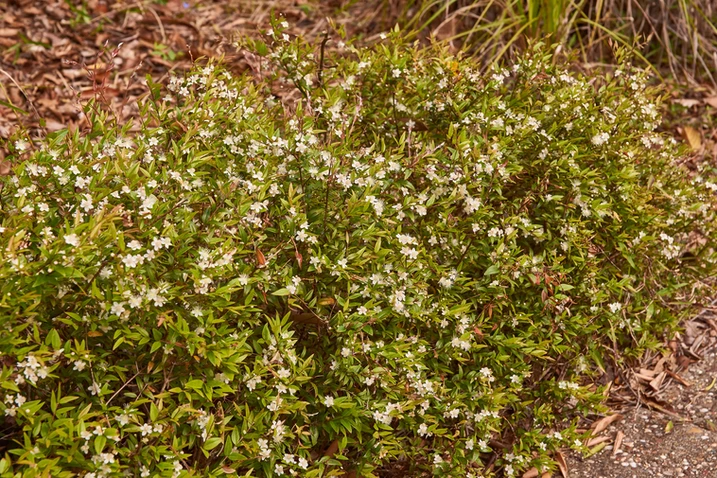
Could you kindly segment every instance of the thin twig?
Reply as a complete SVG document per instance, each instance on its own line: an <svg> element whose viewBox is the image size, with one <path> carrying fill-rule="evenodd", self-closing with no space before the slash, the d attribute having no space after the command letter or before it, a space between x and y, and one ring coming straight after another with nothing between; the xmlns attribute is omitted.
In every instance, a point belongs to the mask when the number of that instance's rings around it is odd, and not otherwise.
<svg viewBox="0 0 717 478"><path fill-rule="evenodd" d="M330 39L328 29L325 33L320 46L320 56L318 74L317 73L318 79L318 84L320 89L324 88L323 87L323 81L322 76L324 65L325 46Z"/></svg>
<svg viewBox="0 0 717 478"><path fill-rule="evenodd" d="M109 404L124 388L138 376L138 375L142 372L138 371L117 390L107 401L105 405L109 405Z"/></svg>
<svg viewBox="0 0 717 478"><path fill-rule="evenodd" d="M41 119L39 112L32 101L29 96L26 92L12 76L4 70L5 69L0 68L0 73L4 74L20 91L28 102L35 113L38 119Z"/></svg>
<svg viewBox="0 0 717 478"><path fill-rule="evenodd" d="M167 43L166 33L162 22L159 16L153 8L149 7L147 9L155 18L159 27L162 39L162 43L165 44Z"/></svg>

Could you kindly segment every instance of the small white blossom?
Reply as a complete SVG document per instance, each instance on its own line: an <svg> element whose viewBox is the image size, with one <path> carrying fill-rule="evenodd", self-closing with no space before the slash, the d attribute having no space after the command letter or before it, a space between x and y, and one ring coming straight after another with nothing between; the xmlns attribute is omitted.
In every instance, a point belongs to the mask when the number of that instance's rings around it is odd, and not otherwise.
<svg viewBox="0 0 717 478"><path fill-rule="evenodd" d="M70 234L64 236L64 240L67 244L72 246L75 247L79 246L80 241L78 236L76 235L78 234Z"/></svg>
<svg viewBox="0 0 717 478"><path fill-rule="evenodd" d="M591 140L592 144L597 145L595 146L600 146L606 143L609 139L610 135L606 132L602 132L595 135Z"/></svg>

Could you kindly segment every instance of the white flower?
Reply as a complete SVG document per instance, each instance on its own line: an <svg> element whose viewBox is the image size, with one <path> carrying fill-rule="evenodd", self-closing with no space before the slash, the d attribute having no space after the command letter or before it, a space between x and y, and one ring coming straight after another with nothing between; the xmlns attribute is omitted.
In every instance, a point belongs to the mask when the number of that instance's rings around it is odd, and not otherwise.
<svg viewBox="0 0 717 478"><path fill-rule="evenodd" d="M615 302L608 305L609 308L612 313L615 314L621 310L622 306L623 305L618 302Z"/></svg>
<svg viewBox="0 0 717 478"><path fill-rule="evenodd" d="M271 402L267 405L267 409L273 412L276 412L280 408L283 401L281 397L277 395L276 399Z"/></svg>
<svg viewBox="0 0 717 478"><path fill-rule="evenodd" d="M405 234L397 234L396 237L401 244L403 245L416 244L417 242L415 238L409 235Z"/></svg>
<svg viewBox="0 0 717 478"><path fill-rule="evenodd" d="M125 302L114 302L109 312L113 315L120 316L125 312L124 303Z"/></svg>
<svg viewBox="0 0 717 478"><path fill-rule="evenodd" d="M121 425L119 426L124 426L128 424L129 422L129 416L126 412L122 414L118 415L114 419Z"/></svg>
<svg viewBox="0 0 717 478"><path fill-rule="evenodd" d="M324 405L327 407L333 407L334 403L334 398L330 396L326 396L323 401Z"/></svg>
<svg viewBox="0 0 717 478"><path fill-rule="evenodd" d="M495 379L490 369L486 367L484 367L480 369L480 374L490 382L493 382Z"/></svg>
<svg viewBox="0 0 717 478"><path fill-rule="evenodd" d="M152 240L151 244L154 250L158 250L163 248L167 248L171 245L171 241L169 238L165 237L160 237L162 238L156 238Z"/></svg>
<svg viewBox="0 0 717 478"><path fill-rule="evenodd" d="M501 229L497 227L492 227L488 232L488 237L501 237L504 235L504 231Z"/></svg>
<svg viewBox="0 0 717 478"><path fill-rule="evenodd" d="M255 376L247 380L246 385L249 390L252 391L255 389L256 385L262 381L260 376Z"/></svg>
<svg viewBox="0 0 717 478"><path fill-rule="evenodd" d="M99 394L101 390L101 388L97 383L93 383L92 385L88 387L88 391L90 391L93 396Z"/></svg>
<svg viewBox="0 0 717 478"><path fill-rule="evenodd" d="M418 257L419 253L416 249L407 247L403 247L400 252L407 257L414 260Z"/></svg>
<svg viewBox="0 0 717 478"><path fill-rule="evenodd" d="M464 212L469 215L474 213L481 206L481 202L480 199L470 197L466 197L465 199Z"/></svg>
<svg viewBox="0 0 717 478"><path fill-rule="evenodd" d="M374 196L370 195L366 197L366 199L370 204L372 204L377 215L380 216L383 214L384 208L384 204L383 200L377 198Z"/></svg>
<svg viewBox="0 0 717 478"><path fill-rule="evenodd" d="M591 139L592 143L597 146L600 146L606 143L609 139L609 134L605 132L597 134Z"/></svg>
<svg viewBox="0 0 717 478"><path fill-rule="evenodd" d="M85 194L84 197L86 198L81 201L80 206L85 212L89 212L93 207L93 203L92 198L90 194Z"/></svg>
<svg viewBox="0 0 717 478"><path fill-rule="evenodd" d="M144 261L144 257L140 254L135 255L131 254L127 254L122 260L126 267L130 268L134 268L138 265L142 264Z"/></svg>
<svg viewBox="0 0 717 478"><path fill-rule="evenodd" d="M76 247L78 246L80 242L79 237L75 234L68 234L70 235L65 235L64 239L67 244Z"/></svg>

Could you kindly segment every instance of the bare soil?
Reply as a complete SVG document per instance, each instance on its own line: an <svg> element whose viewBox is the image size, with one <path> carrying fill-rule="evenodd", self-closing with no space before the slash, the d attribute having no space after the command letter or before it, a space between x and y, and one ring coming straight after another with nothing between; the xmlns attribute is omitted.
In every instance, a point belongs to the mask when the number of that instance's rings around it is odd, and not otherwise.
<svg viewBox="0 0 717 478"><path fill-rule="evenodd" d="M717 478L717 322L713 319L700 318L687 323L684 334L677 337L678 351L657 361L652 369L641 367L633 371L628 388L633 388L632 402L614 403L614 413L620 415L603 432L597 433L593 441L596 447L604 446L601 451L587 459L571 453L567 460L570 478L633 478L684 477ZM678 360L691 355L692 360ZM671 372L671 367L679 372ZM680 363L687 367L682 369Z"/></svg>

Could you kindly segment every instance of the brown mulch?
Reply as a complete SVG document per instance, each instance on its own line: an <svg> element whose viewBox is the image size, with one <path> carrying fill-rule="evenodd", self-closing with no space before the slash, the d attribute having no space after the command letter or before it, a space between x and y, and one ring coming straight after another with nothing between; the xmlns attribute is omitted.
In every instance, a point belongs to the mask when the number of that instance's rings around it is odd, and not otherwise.
<svg viewBox="0 0 717 478"><path fill-rule="evenodd" d="M257 36L260 29L268 28L272 13L283 16L294 29L310 37L320 35L329 28L326 14L333 12L336 2L224 0L218 1L170 0L163 2L155 0L85 0L84 5L81 0L11 0L0 3L0 138L6 138L21 124L37 134L82 126L85 122L83 109L92 98L111 106L121 123L137 118L137 99L146 93L145 78L149 74L155 83L164 81L170 73L189 69L193 62L209 57L223 57L230 69L240 71L248 67L243 53L236 45L236 39L242 36ZM351 26L350 16L345 14L344 21Z"/></svg>

